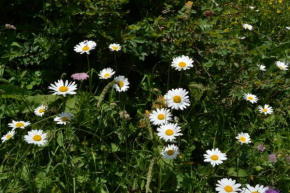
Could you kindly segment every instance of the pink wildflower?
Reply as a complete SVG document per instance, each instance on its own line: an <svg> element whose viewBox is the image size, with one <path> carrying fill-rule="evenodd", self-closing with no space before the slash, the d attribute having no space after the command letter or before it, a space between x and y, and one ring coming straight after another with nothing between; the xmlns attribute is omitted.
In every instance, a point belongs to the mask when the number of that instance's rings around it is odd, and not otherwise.
<svg viewBox="0 0 290 193"><path fill-rule="evenodd" d="M82 80L80 81L85 80L90 77L89 76L87 73L76 73L71 76L74 80Z"/></svg>

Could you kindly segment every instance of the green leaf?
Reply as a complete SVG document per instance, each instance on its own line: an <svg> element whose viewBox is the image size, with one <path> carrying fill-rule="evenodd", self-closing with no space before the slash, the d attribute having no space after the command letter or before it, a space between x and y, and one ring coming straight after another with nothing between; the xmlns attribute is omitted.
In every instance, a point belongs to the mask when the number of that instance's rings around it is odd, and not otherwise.
<svg viewBox="0 0 290 193"><path fill-rule="evenodd" d="M57 142L59 145L59 146L63 147L63 135L61 131L58 133Z"/></svg>
<svg viewBox="0 0 290 193"><path fill-rule="evenodd" d="M28 91L19 87L11 85L0 85L0 90L3 90L5 93L5 95L27 95L28 93Z"/></svg>
<svg viewBox="0 0 290 193"><path fill-rule="evenodd" d="M228 173L229 176L238 177L247 177L248 176L248 172L247 174L246 170L242 169L239 169L237 173L236 168L229 168Z"/></svg>

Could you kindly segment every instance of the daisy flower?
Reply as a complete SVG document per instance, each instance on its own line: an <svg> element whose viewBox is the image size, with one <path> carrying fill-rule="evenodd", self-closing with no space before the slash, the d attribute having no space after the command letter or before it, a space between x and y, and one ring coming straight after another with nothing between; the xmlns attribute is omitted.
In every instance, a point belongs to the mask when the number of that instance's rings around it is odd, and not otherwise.
<svg viewBox="0 0 290 193"><path fill-rule="evenodd" d="M173 145L168 145L167 147L163 148L162 152L161 153L162 156L167 159L175 159L179 153L179 148L177 146Z"/></svg>
<svg viewBox="0 0 290 193"><path fill-rule="evenodd" d="M182 55L182 56L177 57L173 59L171 66L175 68L175 70L181 71L182 70L186 70L194 66L192 65L193 61L193 60L187 56Z"/></svg>
<svg viewBox="0 0 290 193"><path fill-rule="evenodd" d="M115 44L110 44L109 47L110 50L113 51L120 51L121 49L121 48L120 44L119 44L113 43Z"/></svg>
<svg viewBox="0 0 290 193"><path fill-rule="evenodd" d="M2 142L3 143L8 140L14 136L15 132L13 129L12 131L10 131L5 135L1 138Z"/></svg>
<svg viewBox="0 0 290 193"><path fill-rule="evenodd" d="M152 112L149 117L150 121L155 125L160 125L165 124L172 119L171 116L172 116L169 109L161 108L163 109L157 109L153 111Z"/></svg>
<svg viewBox="0 0 290 193"><path fill-rule="evenodd" d="M235 138L238 139L241 144L245 144L243 143L247 144L252 142L251 141L250 137L248 133L239 133L237 137Z"/></svg>
<svg viewBox="0 0 290 193"><path fill-rule="evenodd" d="M62 124L66 125L71 119L73 116L73 114L71 113L63 112L59 114L59 116L54 118L54 121L58 122L56 123L58 124Z"/></svg>
<svg viewBox="0 0 290 193"><path fill-rule="evenodd" d="M180 136L184 134L178 132L180 132L180 128L177 124L173 124L169 123L171 124L165 124L161 126L157 129L158 133L157 134L160 138L165 140L166 141L171 141L175 139L177 137L175 136Z"/></svg>
<svg viewBox="0 0 290 193"><path fill-rule="evenodd" d="M259 98L255 95L248 93L244 95L245 100L250 101L253 105L253 103L257 103L258 99Z"/></svg>
<svg viewBox="0 0 290 193"><path fill-rule="evenodd" d="M33 130L28 132L28 133L29 134L24 136L26 142L30 144L34 144L40 146L44 145L47 141L47 135L45 132L44 134L42 130Z"/></svg>
<svg viewBox="0 0 290 193"><path fill-rule="evenodd" d="M248 8L253 10L254 8L254 6L248 6L250 7Z"/></svg>
<svg viewBox="0 0 290 193"><path fill-rule="evenodd" d="M113 74L114 76L115 72L114 73L113 69L110 68L106 68L104 69L100 72L99 77L101 79L108 79L112 77Z"/></svg>
<svg viewBox="0 0 290 193"><path fill-rule="evenodd" d="M243 28L246 29L250 30L250 32L253 28L253 26L248 24L243 24Z"/></svg>
<svg viewBox="0 0 290 193"><path fill-rule="evenodd" d="M226 154L221 152L217 147L216 149L208 150L205 152L208 154L204 154L205 162L210 162L213 167L216 165L218 165L222 163L223 163L224 160L227 160Z"/></svg>
<svg viewBox="0 0 290 193"><path fill-rule="evenodd" d="M35 115L39 116L43 116L46 110L46 107L43 105L42 105L38 107L34 110Z"/></svg>
<svg viewBox="0 0 290 193"><path fill-rule="evenodd" d="M93 41L91 41L85 40L74 47L74 51L75 51L81 54L86 53L86 54L90 54L89 52L93 49L95 49L96 45L97 44Z"/></svg>
<svg viewBox="0 0 290 193"><path fill-rule="evenodd" d="M188 93L185 89L179 88L177 89L173 89L169 91L168 92L164 97L169 108L175 109L178 110L182 110L186 108L188 107L186 106L190 106L190 102L189 100Z"/></svg>
<svg viewBox="0 0 290 193"><path fill-rule="evenodd" d="M113 85L115 86L114 87L116 91L121 92L127 91L129 87L129 85L128 87L129 83L128 79L123 76L119 76L117 77L113 80L117 83Z"/></svg>
<svg viewBox="0 0 290 193"><path fill-rule="evenodd" d="M9 123L8 126L12 128L14 131L17 127L18 128L24 129L26 126L30 125L30 122L18 121L16 121L12 120L12 123Z"/></svg>
<svg viewBox="0 0 290 193"><path fill-rule="evenodd" d="M268 187L265 187L262 185L257 184L255 187L253 187L248 184L246 184L246 187L248 188L244 188L242 189L242 193L265 193L266 190L268 190Z"/></svg>
<svg viewBox="0 0 290 193"><path fill-rule="evenodd" d="M261 71L266 71L266 66L262 64L259 64L257 65Z"/></svg>
<svg viewBox="0 0 290 193"><path fill-rule="evenodd" d="M224 178L220 180L218 180L218 185L217 183L216 187L217 185L216 190L218 193L237 193L242 190L238 187L241 187L241 184L236 183L236 181L231 179Z"/></svg>
<svg viewBox="0 0 290 193"><path fill-rule="evenodd" d="M288 70L288 65L284 62L278 61L276 62L275 62L277 67L281 68L280 69L285 71Z"/></svg>
<svg viewBox="0 0 290 193"><path fill-rule="evenodd" d="M77 89L77 84L76 86L75 82L70 82L70 83L66 80L64 83L63 80L58 80L58 82L54 82L56 83L50 85L48 88L52 90L53 93L54 91L53 95L63 95L65 98L66 94L76 94L75 90Z"/></svg>
<svg viewBox="0 0 290 193"><path fill-rule="evenodd" d="M267 104L265 104L264 107L260 106L258 106L258 110L262 113L267 114L272 114L273 112L273 108L271 107Z"/></svg>
<svg viewBox="0 0 290 193"><path fill-rule="evenodd" d="M240 36L242 37L239 37L237 38L242 40L246 38L245 36Z"/></svg>

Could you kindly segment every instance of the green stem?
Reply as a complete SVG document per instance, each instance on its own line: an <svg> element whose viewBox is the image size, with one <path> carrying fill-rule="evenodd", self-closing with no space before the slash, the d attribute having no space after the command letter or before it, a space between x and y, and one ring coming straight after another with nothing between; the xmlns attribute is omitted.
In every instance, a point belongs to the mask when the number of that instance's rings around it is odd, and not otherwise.
<svg viewBox="0 0 290 193"><path fill-rule="evenodd" d="M118 68L116 56L116 51L114 54L115 63L116 69L116 74L118 74Z"/></svg>
<svg viewBox="0 0 290 193"><path fill-rule="evenodd" d="M88 54L87 55L87 59L88 67L88 71L90 75L89 76L89 82L90 94L92 94L92 82L93 74L91 70L90 65Z"/></svg>

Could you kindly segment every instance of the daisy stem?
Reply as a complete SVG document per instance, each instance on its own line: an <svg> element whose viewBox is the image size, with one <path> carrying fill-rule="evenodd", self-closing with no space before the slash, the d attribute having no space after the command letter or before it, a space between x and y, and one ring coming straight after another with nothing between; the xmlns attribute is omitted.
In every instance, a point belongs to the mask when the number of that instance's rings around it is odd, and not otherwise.
<svg viewBox="0 0 290 193"><path fill-rule="evenodd" d="M118 74L118 68L116 56L116 51L114 54L115 63L116 69L116 74Z"/></svg>
<svg viewBox="0 0 290 193"><path fill-rule="evenodd" d="M91 70L90 65L88 54L86 54L87 58L88 68L88 70L90 74L89 78L89 82L90 94L92 94L92 80L93 74Z"/></svg>

